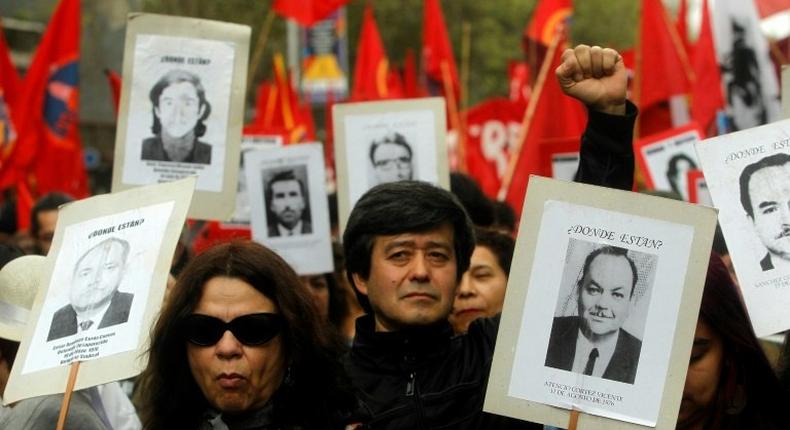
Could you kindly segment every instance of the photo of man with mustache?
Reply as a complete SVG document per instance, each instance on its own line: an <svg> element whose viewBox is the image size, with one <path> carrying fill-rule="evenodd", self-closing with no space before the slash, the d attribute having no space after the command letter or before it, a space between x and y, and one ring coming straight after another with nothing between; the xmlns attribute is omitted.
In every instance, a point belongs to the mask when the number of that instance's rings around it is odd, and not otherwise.
<svg viewBox="0 0 790 430"><path fill-rule="evenodd" d="M613 246L602 246L590 252L585 259L581 277L576 287L578 316L554 317L545 365L551 367L591 376L633 384L639 360L642 342L622 328L630 313L638 277L636 265L626 249Z"/></svg>
<svg viewBox="0 0 790 430"><path fill-rule="evenodd" d="M266 204L268 228L268 237L281 237L308 234L312 233L312 227L309 206L309 201L304 183L296 174L295 169L281 170L274 174L265 186L264 199Z"/></svg>
<svg viewBox="0 0 790 430"><path fill-rule="evenodd" d="M790 154L784 153L778 153L763 158L758 161L747 166L742 171L739 179L741 203L758 236L767 251L760 261L760 265L763 271L768 271L778 267L790 269Z"/></svg>

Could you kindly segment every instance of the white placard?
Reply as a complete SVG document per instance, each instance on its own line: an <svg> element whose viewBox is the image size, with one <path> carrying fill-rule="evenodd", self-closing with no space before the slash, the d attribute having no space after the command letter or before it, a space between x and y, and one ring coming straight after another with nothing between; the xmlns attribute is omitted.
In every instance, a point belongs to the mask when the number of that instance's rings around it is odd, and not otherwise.
<svg viewBox="0 0 790 430"><path fill-rule="evenodd" d="M790 119L771 124L706 140L696 145L697 150L714 204L720 209L719 220L753 326L758 336L766 336L790 328L790 264L790 137Z"/></svg>
<svg viewBox="0 0 790 430"><path fill-rule="evenodd" d="M251 150L245 154L245 169L250 197L252 235L253 239L271 248L281 256L301 275L317 274L332 272L334 267L331 245L328 205L325 184L325 170L322 144L291 145L263 150Z"/></svg>

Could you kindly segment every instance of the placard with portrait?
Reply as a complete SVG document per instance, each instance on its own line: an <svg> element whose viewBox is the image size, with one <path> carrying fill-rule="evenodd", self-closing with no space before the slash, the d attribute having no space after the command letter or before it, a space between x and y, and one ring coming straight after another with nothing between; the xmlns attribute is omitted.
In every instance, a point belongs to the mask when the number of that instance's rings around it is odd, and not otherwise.
<svg viewBox="0 0 790 430"><path fill-rule="evenodd" d="M299 275L307 275L333 272L334 266L331 245L329 213L325 182L323 146L319 143L289 145L277 148L251 150L245 154L245 171L250 199L252 238L275 251L289 263Z"/></svg>
<svg viewBox="0 0 790 430"><path fill-rule="evenodd" d="M81 362L75 390L134 376L145 366L141 361L147 347L149 330L161 305L174 252L195 187L195 177L176 181L93 197L68 204L59 209L53 244L46 262L39 289L3 400L10 403L24 398L64 392L70 363Z"/></svg>
<svg viewBox="0 0 790 430"><path fill-rule="evenodd" d="M635 145L636 156L638 164L644 175L647 187L652 190L674 192L684 200L689 201L687 186L687 172L700 168L694 149L694 144L702 139L702 134L696 124L692 123L685 126L669 130L638 140Z"/></svg>
<svg viewBox="0 0 790 430"><path fill-rule="evenodd" d="M445 103L443 98L425 98L419 99L337 104L333 106L333 119L339 219L341 232L356 201L369 189L378 184L402 180L423 180L449 189L449 176L446 140Z"/></svg>
<svg viewBox="0 0 790 430"><path fill-rule="evenodd" d="M696 147L714 204L719 210L719 221L751 321L757 336L766 336L790 328L790 313L786 312L790 304L790 137L790 119L713 138L698 143Z"/></svg>
<svg viewBox="0 0 790 430"><path fill-rule="evenodd" d="M129 14L124 57L123 81L119 110L112 189L116 191L142 185L166 182L189 176L197 176L196 196L189 216L201 219L227 219L231 216L236 192L250 28L246 26L191 18L144 14Z"/></svg>
<svg viewBox="0 0 790 430"><path fill-rule="evenodd" d="M657 197L533 176L530 181L514 255L510 274L484 409L489 412L566 428L571 410L581 411L579 428L592 429L674 428L679 408L716 219L714 209Z"/></svg>

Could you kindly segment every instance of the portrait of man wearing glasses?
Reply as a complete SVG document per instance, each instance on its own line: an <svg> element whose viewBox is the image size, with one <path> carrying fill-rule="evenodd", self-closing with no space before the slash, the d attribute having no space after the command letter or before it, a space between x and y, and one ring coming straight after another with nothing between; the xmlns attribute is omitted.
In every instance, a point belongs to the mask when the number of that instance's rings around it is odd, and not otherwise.
<svg viewBox="0 0 790 430"><path fill-rule="evenodd" d="M383 137L382 139L373 141L370 147L369 157L373 167L374 176L373 181L370 185L374 186L379 184L412 179L413 173L413 156L411 147L402 134L394 132Z"/></svg>

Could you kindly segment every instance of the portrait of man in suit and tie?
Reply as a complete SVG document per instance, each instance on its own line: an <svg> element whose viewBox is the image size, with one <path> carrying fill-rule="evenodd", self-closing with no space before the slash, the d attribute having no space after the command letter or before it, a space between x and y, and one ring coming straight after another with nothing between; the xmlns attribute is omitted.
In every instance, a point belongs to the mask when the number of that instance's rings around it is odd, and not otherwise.
<svg viewBox="0 0 790 430"><path fill-rule="evenodd" d="M765 248L765 252L761 256L759 263L763 272L778 268L784 271L790 269L790 154L780 152L763 158L745 167L742 171L739 178L740 192L740 200L747 217L753 225L756 234Z"/></svg>
<svg viewBox="0 0 790 430"><path fill-rule="evenodd" d="M133 294L117 291L123 281L130 248L127 241L112 236L89 248L77 261L73 271L71 285L69 289L69 303L57 310L53 317L47 340L51 341L79 333L87 332L124 323L128 321Z"/></svg>
<svg viewBox="0 0 790 430"><path fill-rule="evenodd" d="M305 235L313 232L312 226L308 191L305 186L306 180L306 166L302 166L276 171L269 175L264 174L264 196L268 233L268 237L279 237Z"/></svg>
<svg viewBox="0 0 790 430"><path fill-rule="evenodd" d="M634 383L643 341L622 328L633 308L634 295L639 275L635 262L627 249L606 245L592 250L585 258L575 290L578 315L555 317L552 324L545 366L630 384Z"/></svg>

